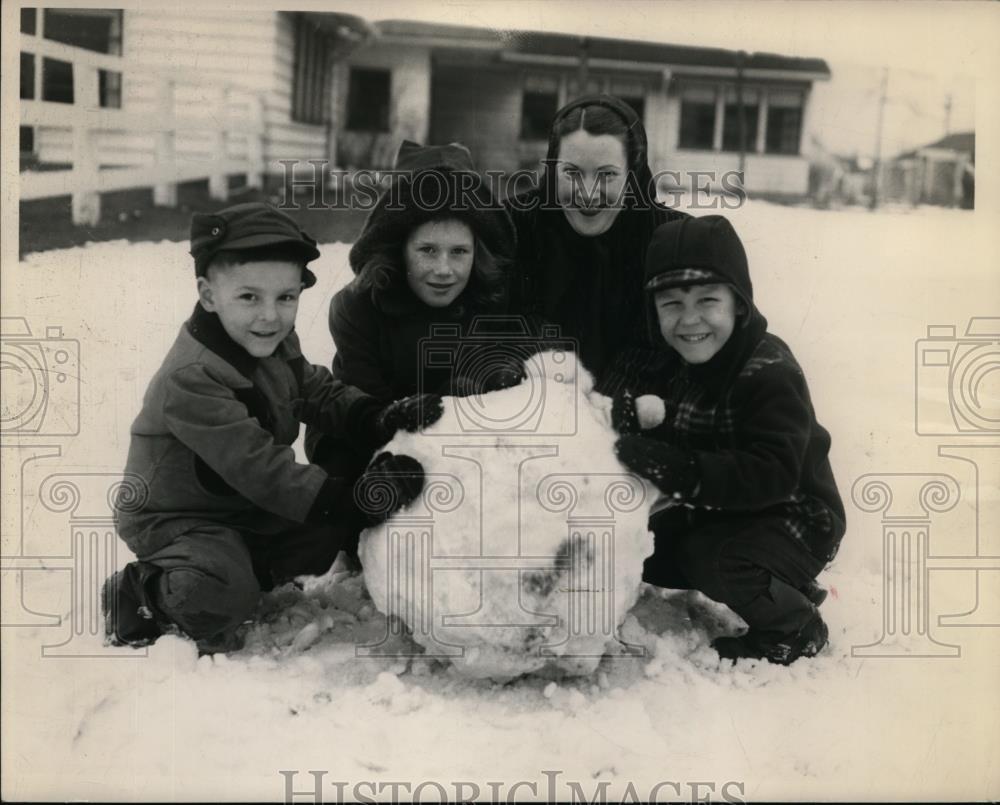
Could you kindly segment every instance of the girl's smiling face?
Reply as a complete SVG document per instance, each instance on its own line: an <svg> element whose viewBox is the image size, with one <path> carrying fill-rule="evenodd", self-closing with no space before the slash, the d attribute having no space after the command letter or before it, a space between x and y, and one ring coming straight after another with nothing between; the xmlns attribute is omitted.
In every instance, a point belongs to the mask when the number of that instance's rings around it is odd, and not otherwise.
<svg viewBox="0 0 1000 805"><path fill-rule="evenodd" d="M627 176L627 161L625 145L618 137L610 134L594 135L580 129L561 138L556 166L556 185L559 202L569 223L578 234L588 237L600 235L611 227L621 209L620 204Z"/></svg>
<svg viewBox="0 0 1000 805"><path fill-rule="evenodd" d="M456 219L439 219L426 222L415 228L408 237L404 249L407 284L411 290L423 303L433 307L444 307L455 301L467 285L473 268L475 245L474 235L468 225Z"/></svg>
<svg viewBox="0 0 1000 805"><path fill-rule="evenodd" d="M669 288L656 292L654 299L661 333L669 346L676 350L687 363L700 364L709 361L726 343L734 330L738 308L736 296L728 284L712 284L677 288Z"/></svg>

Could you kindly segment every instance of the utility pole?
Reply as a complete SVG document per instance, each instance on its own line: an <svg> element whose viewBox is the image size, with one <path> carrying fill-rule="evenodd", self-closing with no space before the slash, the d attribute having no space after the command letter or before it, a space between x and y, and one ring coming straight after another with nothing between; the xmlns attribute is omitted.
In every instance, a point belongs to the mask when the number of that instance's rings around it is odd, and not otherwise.
<svg viewBox="0 0 1000 805"><path fill-rule="evenodd" d="M745 51L741 50L736 53L736 95L738 115L739 159L738 169L741 176L745 174L746 149L746 137L747 133L746 118L746 112L743 95L743 85L744 67L747 55Z"/></svg>
<svg viewBox="0 0 1000 805"><path fill-rule="evenodd" d="M884 115L886 101L889 72L888 67L884 67L882 75L877 119L875 145L874 157L872 171L872 191L870 203L870 209L876 209L879 202L881 163L881 146Z"/></svg>
<svg viewBox="0 0 1000 805"><path fill-rule="evenodd" d="M951 93L947 93L945 97L944 106L944 135L946 136L950 134L950 118L952 106L952 97Z"/></svg>

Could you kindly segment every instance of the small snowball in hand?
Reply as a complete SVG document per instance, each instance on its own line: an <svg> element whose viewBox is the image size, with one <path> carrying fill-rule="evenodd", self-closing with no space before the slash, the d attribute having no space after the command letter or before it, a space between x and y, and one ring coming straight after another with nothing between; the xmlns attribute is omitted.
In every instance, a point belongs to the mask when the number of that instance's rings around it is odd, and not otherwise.
<svg viewBox="0 0 1000 805"><path fill-rule="evenodd" d="M663 401L660 397L650 394L638 397L635 401L636 412L641 429L649 429L657 426L663 422L665 417L665 406Z"/></svg>

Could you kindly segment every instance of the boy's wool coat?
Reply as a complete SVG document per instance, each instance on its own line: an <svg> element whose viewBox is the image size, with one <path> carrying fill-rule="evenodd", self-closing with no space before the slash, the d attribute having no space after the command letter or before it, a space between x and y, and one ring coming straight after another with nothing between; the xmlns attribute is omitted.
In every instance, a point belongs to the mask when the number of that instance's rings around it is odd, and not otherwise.
<svg viewBox="0 0 1000 805"><path fill-rule="evenodd" d="M298 434L300 421L365 441L377 403L369 396L332 378L328 370L305 361L294 330L268 358L254 358L229 338L217 316L197 305L148 387L141 410L132 427L126 472L142 479L143 489L134 501L118 500L117 517L118 533L140 558L165 546L182 533L210 522L254 533L279 533L295 523L324 521L332 501L350 490L318 466L296 462L292 446Z"/></svg>

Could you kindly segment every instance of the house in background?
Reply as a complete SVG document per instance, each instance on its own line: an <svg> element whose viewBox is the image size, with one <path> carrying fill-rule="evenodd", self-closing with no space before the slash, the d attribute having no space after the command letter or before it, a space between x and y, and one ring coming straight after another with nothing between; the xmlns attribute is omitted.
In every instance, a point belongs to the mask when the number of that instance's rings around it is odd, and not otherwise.
<svg viewBox="0 0 1000 805"><path fill-rule="evenodd" d="M21 179L22 200L72 193L74 221L96 220L102 191L153 185L156 202L171 204L178 181L207 178L211 195L223 199L233 185L281 184L290 162L310 178L314 159L342 168L389 167L400 141L463 142L471 149L480 169L509 171L536 166L545 151L547 130L557 107L580 94L601 91L624 97L642 117L650 136L650 160L655 170L745 172L745 188L752 193L797 197L807 193L809 166L801 153L812 83L831 77L823 60L620 40L397 21L369 23L346 14L248 9L237 11L211 2L202 7L135 6L123 9L24 8L21 12L21 167L37 170Z"/></svg>
<svg viewBox="0 0 1000 805"><path fill-rule="evenodd" d="M883 200L909 203L959 207L971 210L974 206L975 152L975 132L951 133L934 142L900 154L883 165L880 175L880 195Z"/></svg>
<svg viewBox="0 0 1000 805"><path fill-rule="evenodd" d="M376 23L377 36L335 66L335 118L338 131L338 156L342 165L387 166L398 143L405 138L438 143L460 140L470 148L481 170L512 170L536 166L545 153L548 128L558 107L584 93L605 92L624 98L642 116L649 135L651 164L655 170L712 171L717 175L742 168L748 192L786 197L807 194L809 166L801 151L812 83L831 77L823 60L560 34L505 31L395 20Z"/></svg>
<svg viewBox="0 0 1000 805"><path fill-rule="evenodd" d="M335 55L343 55L370 35L368 25L357 18L341 14L292 13L251 9L235 12L223 5L207 3L204 7L175 9L159 4L139 5L125 9L22 8L20 98L23 106L47 107L40 124L21 120L21 162L55 165L73 163L73 127L68 125L76 111L98 109L109 110L94 145L101 168L146 165L156 162L156 139L150 131L123 127L145 116L176 116L178 123L172 127L174 157L186 163L246 157L248 146L239 126L230 126L220 155L218 137L206 135L201 126L182 126L200 117L220 123L245 118L260 124L263 173L274 176L282 171L278 159L333 158L331 85ZM66 124L62 125L54 103L64 105ZM169 99L164 98L164 83L169 84Z"/></svg>

